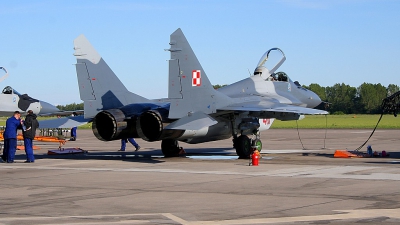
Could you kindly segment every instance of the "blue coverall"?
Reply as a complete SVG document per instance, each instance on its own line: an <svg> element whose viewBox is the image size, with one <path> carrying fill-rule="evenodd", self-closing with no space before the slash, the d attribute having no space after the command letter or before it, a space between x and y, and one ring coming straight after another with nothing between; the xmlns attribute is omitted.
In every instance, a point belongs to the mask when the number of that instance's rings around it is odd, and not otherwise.
<svg viewBox="0 0 400 225"><path fill-rule="evenodd" d="M77 134L76 135L77 127L73 127L72 129L71 127L71 137L74 139L72 140L76 140Z"/></svg>
<svg viewBox="0 0 400 225"><path fill-rule="evenodd" d="M125 151L127 141L129 141L137 150L139 147L139 146L133 138L128 138L126 139L121 139L121 147L120 151Z"/></svg>
<svg viewBox="0 0 400 225"><path fill-rule="evenodd" d="M5 130L3 134L4 138L4 145L3 154L2 158L7 162L9 163L13 163L14 161L17 143L17 129L21 129L22 128L20 119L16 119L13 115L12 117L8 118L6 122L6 126Z"/></svg>

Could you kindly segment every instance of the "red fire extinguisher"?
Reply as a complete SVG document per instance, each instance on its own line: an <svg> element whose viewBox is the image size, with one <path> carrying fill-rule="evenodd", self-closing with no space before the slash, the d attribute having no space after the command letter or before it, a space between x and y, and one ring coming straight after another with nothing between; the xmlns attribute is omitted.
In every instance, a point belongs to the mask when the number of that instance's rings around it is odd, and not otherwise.
<svg viewBox="0 0 400 225"><path fill-rule="evenodd" d="M254 166L258 166L259 164L260 152L259 154L258 150L254 150L254 151L251 158L252 158L252 165Z"/></svg>

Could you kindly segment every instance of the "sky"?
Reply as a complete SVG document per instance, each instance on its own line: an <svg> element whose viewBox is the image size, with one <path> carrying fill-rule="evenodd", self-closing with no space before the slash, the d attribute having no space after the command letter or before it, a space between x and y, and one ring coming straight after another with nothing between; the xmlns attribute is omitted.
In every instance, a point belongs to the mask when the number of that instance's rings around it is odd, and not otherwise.
<svg viewBox="0 0 400 225"><path fill-rule="evenodd" d="M76 59L73 55L73 40L83 33L119 78L130 91L150 99L165 98L168 94L168 61L170 53L164 50L169 48L169 37L176 29L181 28L212 84L230 84L246 78L253 72L263 54L268 50L275 47L280 48L286 56L286 62L277 70L287 73L291 79L305 85L316 83L322 86L332 86L337 83L344 83L357 88L364 82L376 84L380 83L386 87L390 84L400 85L400 1L394 0L241 0L142 0L84 1L70 0L66 1L52 0L22 0L18 1L3 1L0 8L0 66L6 67L10 75L0 84L0 88L10 85L19 92L55 105L81 103L75 68ZM280 54L274 53L270 58L270 63L280 59ZM0 77L5 73L0 70Z"/></svg>

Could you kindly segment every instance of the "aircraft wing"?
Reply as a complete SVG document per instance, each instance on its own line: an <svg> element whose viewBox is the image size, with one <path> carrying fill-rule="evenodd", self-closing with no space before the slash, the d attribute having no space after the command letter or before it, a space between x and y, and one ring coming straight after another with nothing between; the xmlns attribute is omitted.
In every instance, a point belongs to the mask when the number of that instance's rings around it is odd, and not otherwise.
<svg viewBox="0 0 400 225"><path fill-rule="evenodd" d="M89 119L85 119L84 116L72 116L70 117L66 117L54 119L46 120L40 120L39 123L39 127L40 129L45 128L71 128L77 126L83 125L89 122L90 121Z"/></svg>
<svg viewBox="0 0 400 225"><path fill-rule="evenodd" d="M299 106L280 103L272 102L267 102L263 101L265 102L246 102L242 103L234 104L218 109L219 110L241 111L260 112L274 112L299 114L320 115L324 115L329 113L327 111L309 108Z"/></svg>

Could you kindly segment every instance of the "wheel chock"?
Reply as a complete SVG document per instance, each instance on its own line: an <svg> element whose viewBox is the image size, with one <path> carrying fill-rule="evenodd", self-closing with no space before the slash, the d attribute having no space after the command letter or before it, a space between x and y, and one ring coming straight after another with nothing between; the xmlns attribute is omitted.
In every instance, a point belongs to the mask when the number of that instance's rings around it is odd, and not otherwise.
<svg viewBox="0 0 400 225"><path fill-rule="evenodd" d="M336 150L334 154L334 158L360 158L369 157L368 154L367 154L360 152L356 151L340 150Z"/></svg>

